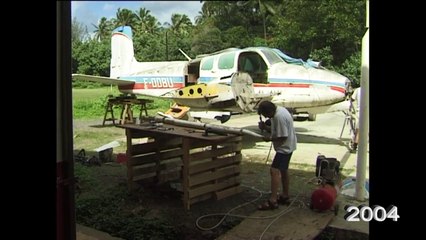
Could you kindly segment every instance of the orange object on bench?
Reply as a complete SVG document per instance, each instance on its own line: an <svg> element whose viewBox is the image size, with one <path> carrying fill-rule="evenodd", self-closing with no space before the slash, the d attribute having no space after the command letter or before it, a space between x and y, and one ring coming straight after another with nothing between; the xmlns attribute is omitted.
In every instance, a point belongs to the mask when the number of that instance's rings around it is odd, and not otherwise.
<svg viewBox="0 0 426 240"><path fill-rule="evenodd" d="M181 106L176 105L178 104L174 104L170 109L165 112L165 114L172 116L173 118L180 119L184 118L186 114L190 109L189 107Z"/></svg>

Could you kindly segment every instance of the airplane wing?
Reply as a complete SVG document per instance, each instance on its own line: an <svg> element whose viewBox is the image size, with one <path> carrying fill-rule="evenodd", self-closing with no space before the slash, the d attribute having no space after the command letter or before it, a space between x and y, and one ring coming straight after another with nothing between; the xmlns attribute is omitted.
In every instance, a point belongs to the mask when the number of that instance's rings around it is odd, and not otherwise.
<svg viewBox="0 0 426 240"><path fill-rule="evenodd" d="M87 81L98 82L110 85L115 85L119 86L133 84L136 82L133 80L128 80L120 79L105 77L88 75L80 74L72 74L73 81L74 80L82 80Z"/></svg>

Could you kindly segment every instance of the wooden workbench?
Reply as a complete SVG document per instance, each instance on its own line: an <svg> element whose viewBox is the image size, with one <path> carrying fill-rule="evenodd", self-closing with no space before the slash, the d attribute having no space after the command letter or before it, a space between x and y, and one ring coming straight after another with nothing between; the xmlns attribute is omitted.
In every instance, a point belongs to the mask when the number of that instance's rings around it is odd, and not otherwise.
<svg viewBox="0 0 426 240"><path fill-rule="evenodd" d="M152 103L154 100L146 99L142 99L134 97L128 96L119 96L117 97L110 97L107 102L103 121L102 125L104 126L106 121L112 121L113 124L116 125L115 121L118 120L119 124L131 123L135 123L132 106L140 106L140 110L139 119L142 119L143 112L148 117L147 107L146 103ZM116 119L114 116L114 105L117 105L121 107L120 119ZM108 114L111 116L108 118Z"/></svg>
<svg viewBox="0 0 426 240"><path fill-rule="evenodd" d="M211 198L220 199L241 192L239 175L240 169L242 142L242 136L234 135L219 135L212 133L205 135L205 131L196 129L165 124L156 125L152 123L144 123L140 124L126 124L117 126L126 130L127 144L127 177L129 190L133 191L139 184L154 184L175 181L182 183L183 201L185 209L189 210L192 203Z"/></svg>

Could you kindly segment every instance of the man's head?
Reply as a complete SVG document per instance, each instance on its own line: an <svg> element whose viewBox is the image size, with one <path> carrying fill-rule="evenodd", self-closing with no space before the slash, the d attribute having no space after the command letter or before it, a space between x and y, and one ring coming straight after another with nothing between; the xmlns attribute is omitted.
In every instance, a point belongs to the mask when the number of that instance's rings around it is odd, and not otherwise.
<svg viewBox="0 0 426 240"><path fill-rule="evenodd" d="M275 104L269 101L262 101L259 105L258 110L258 114L261 115L262 115L268 118L271 118L275 115L276 109L277 108Z"/></svg>

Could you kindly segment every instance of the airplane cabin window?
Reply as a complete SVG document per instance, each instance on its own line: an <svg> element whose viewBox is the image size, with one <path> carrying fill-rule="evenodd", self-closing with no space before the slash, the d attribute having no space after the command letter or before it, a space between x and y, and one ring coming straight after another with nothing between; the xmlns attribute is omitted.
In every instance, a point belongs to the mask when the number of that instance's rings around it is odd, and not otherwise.
<svg viewBox="0 0 426 240"><path fill-rule="evenodd" d="M234 66L235 53L228 53L221 55L219 58L218 65L218 69L232 69Z"/></svg>
<svg viewBox="0 0 426 240"><path fill-rule="evenodd" d="M213 68L213 64L214 58L212 57L206 57L203 63L202 62L201 70L212 70Z"/></svg>

